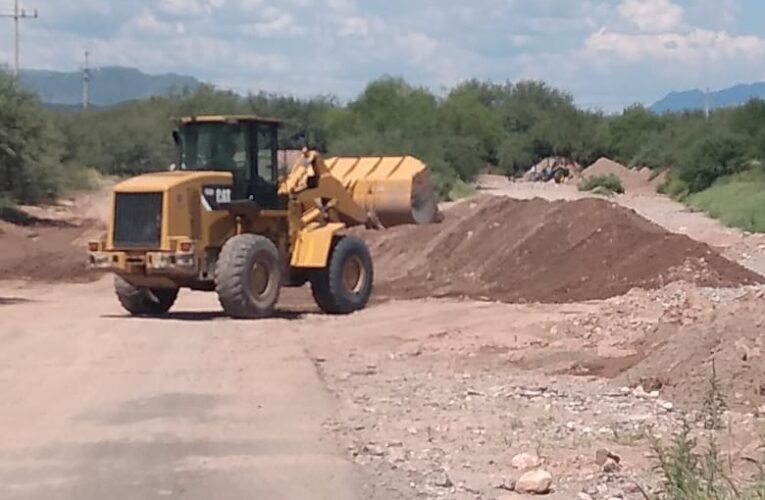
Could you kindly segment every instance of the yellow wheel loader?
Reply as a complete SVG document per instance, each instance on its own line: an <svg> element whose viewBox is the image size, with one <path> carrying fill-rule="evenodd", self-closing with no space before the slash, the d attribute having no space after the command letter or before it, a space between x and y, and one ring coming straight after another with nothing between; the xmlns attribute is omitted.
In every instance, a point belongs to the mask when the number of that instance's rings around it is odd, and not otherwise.
<svg viewBox="0 0 765 500"><path fill-rule="evenodd" d="M422 162L412 157L352 157L323 159L319 153L304 148L296 164L287 172L278 172L278 137L279 121L252 116L207 116L181 118L173 135L177 148L176 166L172 171L144 174L119 183L114 188L113 208L105 238L88 243L90 267L114 272L117 297L127 311L136 315L162 315L172 307L181 288L216 292L226 315L241 319L269 317L274 312L282 286L300 287L309 282L317 305L328 314L346 314L365 308L373 288L373 263L365 243L357 237L343 234L347 227L363 225L377 229L403 224L425 224L438 221L440 217L429 171Z"/></svg>

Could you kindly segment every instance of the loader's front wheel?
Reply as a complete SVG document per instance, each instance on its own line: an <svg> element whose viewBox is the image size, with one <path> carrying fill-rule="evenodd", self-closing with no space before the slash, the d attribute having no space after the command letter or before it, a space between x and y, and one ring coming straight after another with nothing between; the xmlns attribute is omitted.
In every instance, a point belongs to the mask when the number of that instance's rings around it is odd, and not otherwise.
<svg viewBox="0 0 765 500"><path fill-rule="evenodd" d="M253 319L271 316L277 304L282 284L282 274L279 253L275 245L265 236L245 234L231 238L222 249L216 266L215 277L216 289L221 305L228 316L238 319Z"/></svg>
<svg viewBox="0 0 765 500"><path fill-rule="evenodd" d="M158 316L167 313L176 301L179 292L179 288L163 289L154 289L142 287L137 287L133 285L120 276L115 276L115 290L119 300L124 309L134 315L141 316Z"/></svg>
<svg viewBox="0 0 765 500"><path fill-rule="evenodd" d="M316 272L311 279L311 286L313 295L316 302L323 311L329 314L348 314L363 309L367 304L372 292L374 274L372 260L366 245L361 239L351 236L346 236L336 240L329 257L329 261L326 268Z"/></svg>

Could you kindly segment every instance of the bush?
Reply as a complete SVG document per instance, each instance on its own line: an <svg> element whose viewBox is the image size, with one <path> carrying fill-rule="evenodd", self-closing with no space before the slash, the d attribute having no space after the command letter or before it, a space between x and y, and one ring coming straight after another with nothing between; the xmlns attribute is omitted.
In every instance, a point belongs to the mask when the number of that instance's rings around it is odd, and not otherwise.
<svg viewBox="0 0 765 500"><path fill-rule="evenodd" d="M734 135L722 135L703 139L694 144L680 165L678 171L679 178L687 183L691 193L702 191L710 187L718 178L740 172L752 158L752 148L748 139L742 136Z"/></svg>
<svg viewBox="0 0 765 500"><path fill-rule="evenodd" d="M679 178L672 172L670 172L665 182L659 187L658 192L666 195L677 201L682 201L689 195L689 188L687 183Z"/></svg>
<svg viewBox="0 0 765 500"><path fill-rule="evenodd" d="M460 179L457 179L448 195L448 200L457 200L471 196L475 194L476 190L474 186L470 184L466 183Z"/></svg>
<svg viewBox="0 0 765 500"><path fill-rule="evenodd" d="M14 224L23 225L29 225L33 223L35 219L23 211L18 209L15 202L6 197L0 196L0 219Z"/></svg>
<svg viewBox="0 0 765 500"><path fill-rule="evenodd" d="M733 476L732 464L729 457L725 457L718 443L718 433L726 431L722 417L726 407L724 398L721 392L713 362L713 369L703 406L699 416L707 431L703 445L693 436L692 427L686 418L682 419L680 428L669 444L664 445L655 437L652 444L658 471L662 480L662 490L658 496L657 500L756 500L765 498L765 471L760 467L760 473L748 481L737 481Z"/></svg>
<svg viewBox="0 0 765 500"><path fill-rule="evenodd" d="M0 72L0 196L12 202L25 203L36 203L54 200L59 195L62 172L59 161L59 139L54 128L34 95L20 88L16 80L8 75Z"/></svg>
<svg viewBox="0 0 765 500"><path fill-rule="evenodd" d="M586 191L591 192L598 191L604 193L612 193L623 194L625 191L620 178L614 174L609 174L605 175L588 177L581 182L578 187L580 191Z"/></svg>

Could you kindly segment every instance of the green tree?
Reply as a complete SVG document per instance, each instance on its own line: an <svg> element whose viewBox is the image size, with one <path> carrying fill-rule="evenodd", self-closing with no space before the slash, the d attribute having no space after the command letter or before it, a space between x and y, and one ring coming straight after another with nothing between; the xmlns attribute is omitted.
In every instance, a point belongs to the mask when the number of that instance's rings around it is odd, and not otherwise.
<svg viewBox="0 0 765 500"><path fill-rule="evenodd" d="M687 183L691 192L699 192L711 186L718 178L736 173L743 170L752 157L752 150L750 142L744 136L729 134L724 135L707 137L699 140L688 152L679 166L678 172L679 178Z"/></svg>
<svg viewBox="0 0 765 500"><path fill-rule="evenodd" d="M13 202L28 203L36 203L52 200L59 194L64 173L59 163L60 148L60 139L34 95L20 88L16 80L5 73L0 73L0 196Z"/></svg>

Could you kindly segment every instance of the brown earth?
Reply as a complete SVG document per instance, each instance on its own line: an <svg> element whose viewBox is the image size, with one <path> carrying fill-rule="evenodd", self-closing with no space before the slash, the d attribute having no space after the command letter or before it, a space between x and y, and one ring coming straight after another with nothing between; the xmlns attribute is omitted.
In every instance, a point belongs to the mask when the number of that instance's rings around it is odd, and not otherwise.
<svg viewBox="0 0 765 500"><path fill-rule="evenodd" d="M681 235L670 233L633 212L608 201L594 198L565 202L549 202L541 199L525 200L486 196L447 210L445 223L432 226L405 226L384 231L365 233L378 269L378 291L384 295L397 298L466 297L482 300L555 303L602 299L623 294L634 288L658 288L675 281L683 280L706 286L733 286L763 282L762 277L722 257L708 246Z"/></svg>
<svg viewBox="0 0 765 500"><path fill-rule="evenodd" d="M40 220L32 225L23 227L0 221L0 280L14 280L18 279L51 282L85 282L100 278L100 274L87 269L86 241L82 238L93 232L93 228L99 226L94 220L84 226L48 220Z"/></svg>
<svg viewBox="0 0 765 500"><path fill-rule="evenodd" d="M583 178L613 174L620 178L623 186L627 192L648 192L656 190L651 178L652 173L650 169L646 168L638 170L631 169L617 162L607 158L601 158L585 169L581 174Z"/></svg>
<svg viewBox="0 0 765 500"><path fill-rule="evenodd" d="M92 192L81 194L75 199L66 199L55 205L21 207L26 217L22 224L13 224L0 220L0 280L30 280L46 282L88 282L99 278L101 274L87 269L87 256L86 249L88 241L100 237L106 230L106 220L111 200L111 181L107 179L96 179L97 186Z"/></svg>

